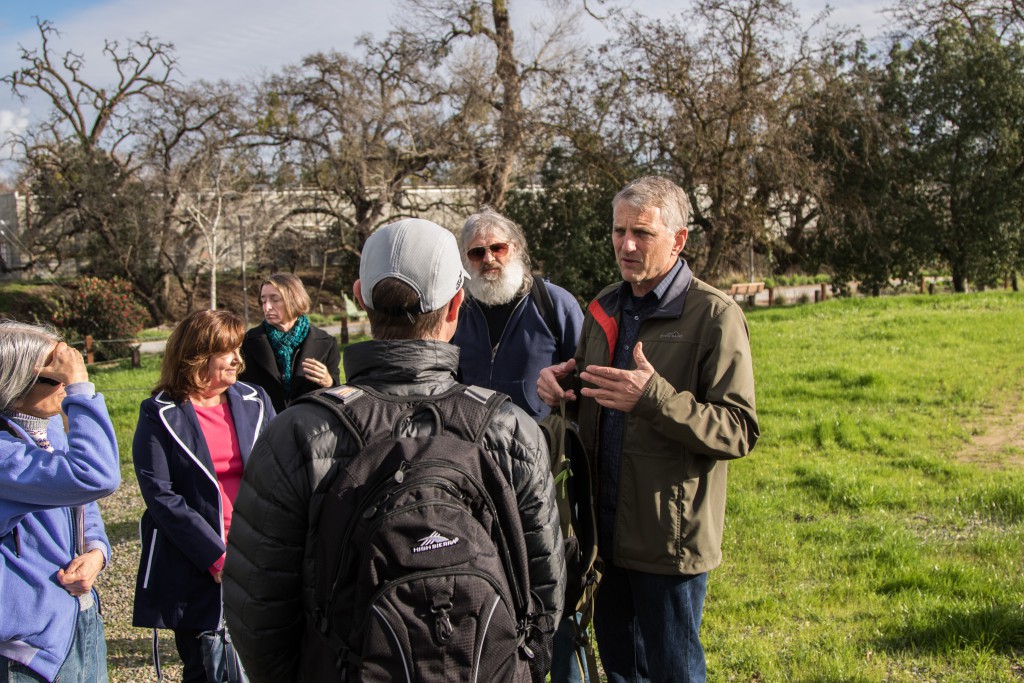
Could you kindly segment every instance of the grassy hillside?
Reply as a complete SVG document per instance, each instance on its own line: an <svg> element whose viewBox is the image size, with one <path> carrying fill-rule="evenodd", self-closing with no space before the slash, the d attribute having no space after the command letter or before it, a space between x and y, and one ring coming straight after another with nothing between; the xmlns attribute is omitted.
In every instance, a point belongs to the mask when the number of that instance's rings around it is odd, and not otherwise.
<svg viewBox="0 0 1024 683"><path fill-rule="evenodd" d="M793 309L757 311L749 314L763 438L749 459L732 465L724 566L710 577L705 633L710 669L715 680L768 681L1020 681L1024 635L1024 582L1021 565L1024 542L1024 296L1010 294L835 301Z"/></svg>
<svg viewBox="0 0 1024 683"><path fill-rule="evenodd" d="M1021 572L1024 519L1024 296L1008 293L850 300L749 313L762 437L751 457L731 464L724 565L711 574L703 631L711 681L1019 681L1024 675L1024 580ZM148 359L142 370L96 370L92 376L107 398L121 437L125 484L103 507L117 555L102 578L113 681L155 680L148 659L149 633L129 626L138 544L135 526L141 508L130 465L130 443L139 404L155 380L155 359ZM174 660L172 639L165 633L161 646L169 662Z"/></svg>

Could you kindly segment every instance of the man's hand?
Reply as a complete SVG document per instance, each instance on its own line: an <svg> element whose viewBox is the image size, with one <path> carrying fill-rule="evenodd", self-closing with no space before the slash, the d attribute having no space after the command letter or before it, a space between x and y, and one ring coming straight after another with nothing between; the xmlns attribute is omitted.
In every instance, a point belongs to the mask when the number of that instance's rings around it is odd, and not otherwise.
<svg viewBox="0 0 1024 683"><path fill-rule="evenodd" d="M642 342L637 342L634 348L633 357L637 367L632 370L619 369L605 366L589 365L580 378L596 387L583 387L580 392L585 396L595 399L599 405L625 412L631 412L653 377L655 373L654 367L648 362L642 351Z"/></svg>
<svg viewBox="0 0 1024 683"><path fill-rule="evenodd" d="M102 551L95 549L76 557L69 564L66 569L58 569L57 576L59 582L70 595L77 597L90 592L98 574L104 566L105 561Z"/></svg>
<svg viewBox="0 0 1024 683"><path fill-rule="evenodd" d="M573 390L564 390L558 382L572 373L576 366L575 358L562 363L542 369L537 381L538 394L542 401L554 408L558 407L562 399L573 402L577 398Z"/></svg>

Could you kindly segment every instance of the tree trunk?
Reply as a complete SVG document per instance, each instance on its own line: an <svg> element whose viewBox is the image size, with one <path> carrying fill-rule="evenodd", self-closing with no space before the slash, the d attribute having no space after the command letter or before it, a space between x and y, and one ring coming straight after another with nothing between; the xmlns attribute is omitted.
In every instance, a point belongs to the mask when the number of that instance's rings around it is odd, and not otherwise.
<svg viewBox="0 0 1024 683"><path fill-rule="evenodd" d="M966 277L960 268L954 266L952 270L951 280L952 280L953 291L956 293L965 293L967 290L967 281Z"/></svg>
<svg viewBox="0 0 1024 683"><path fill-rule="evenodd" d="M499 115L499 131L500 147L495 151L496 157L493 169L489 172L482 195L483 203L490 204L500 211L503 207L509 179L520 156L523 144L523 116L521 79L514 51L514 36L511 26L507 0L493 0L492 11L495 30L494 42L497 52L496 73L502 86L502 108Z"/></svg>

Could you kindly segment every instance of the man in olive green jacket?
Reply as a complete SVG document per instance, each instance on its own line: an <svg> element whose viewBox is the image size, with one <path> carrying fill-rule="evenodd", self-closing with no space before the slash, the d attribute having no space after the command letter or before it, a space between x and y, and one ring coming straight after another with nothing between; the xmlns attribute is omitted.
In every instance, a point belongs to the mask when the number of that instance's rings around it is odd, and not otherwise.
<svg viewBox="0 0 1024 683"><path fill-rule="evenodd" d="M730 297L694 277L680 254L687 239L690 205L684 191L666 178L645 177L628 184L613 200L613 245L623 281L605 288L589 306L575 359L543 370L537 384L540 397L552 406L565 398L579 421L581 434L595 462L600 554L607 564L594 618L599 650L609 681L704 681L707 673L699 633L708 572L721 562L728 461L747 455L759 437L748 331L742 310ZM583 386L571 386L577 372Z"/></svg>

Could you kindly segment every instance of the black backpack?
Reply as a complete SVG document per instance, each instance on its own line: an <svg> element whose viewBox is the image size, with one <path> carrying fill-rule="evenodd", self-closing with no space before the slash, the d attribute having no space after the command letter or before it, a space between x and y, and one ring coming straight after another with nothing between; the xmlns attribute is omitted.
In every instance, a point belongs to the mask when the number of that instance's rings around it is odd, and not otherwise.
<svg viewBox="0 0 1024 683"><path fill-rule="evenodd" d="M538 275L534 274L530 295L555 341L556 349L556 358L561 359L562 355L561 346L561 327L554 313L553 301L544 279Z"/></svg>
<svg viewBox="0 0 1024 683"><path fill-rule="evenodd" d="M508 397L486 389L457 385L453 390L433 397L394 397L362 387L343 386L307 395L299 400L315 402L332 410L360 444L360 451L331 478L316 529L315 582L316 612L307 624L303 655L304 681L529 681L533 654L529 646L533 628L543 630L532 613L528 561L516 497L495 460L482 449L481 440L496 410ZM434 437L401 436L403 426L426 410L435 422Z"/></svg>
<svg viewBox="0 0 1024 683"><path fill-rule="evenodd" d="M596 518L590 462L576 425L567 419L564 399L558 411L553 411L539 424L548 445L565 550L566 586L562 617L573 624L574 652L577 658L575 664L580 670L579 680L586 680L584 672L589 671L590 680L597 680L596 653L589 635L589 626L593 618L597 588L603 571L603 564L598 556Z"/></svg>

